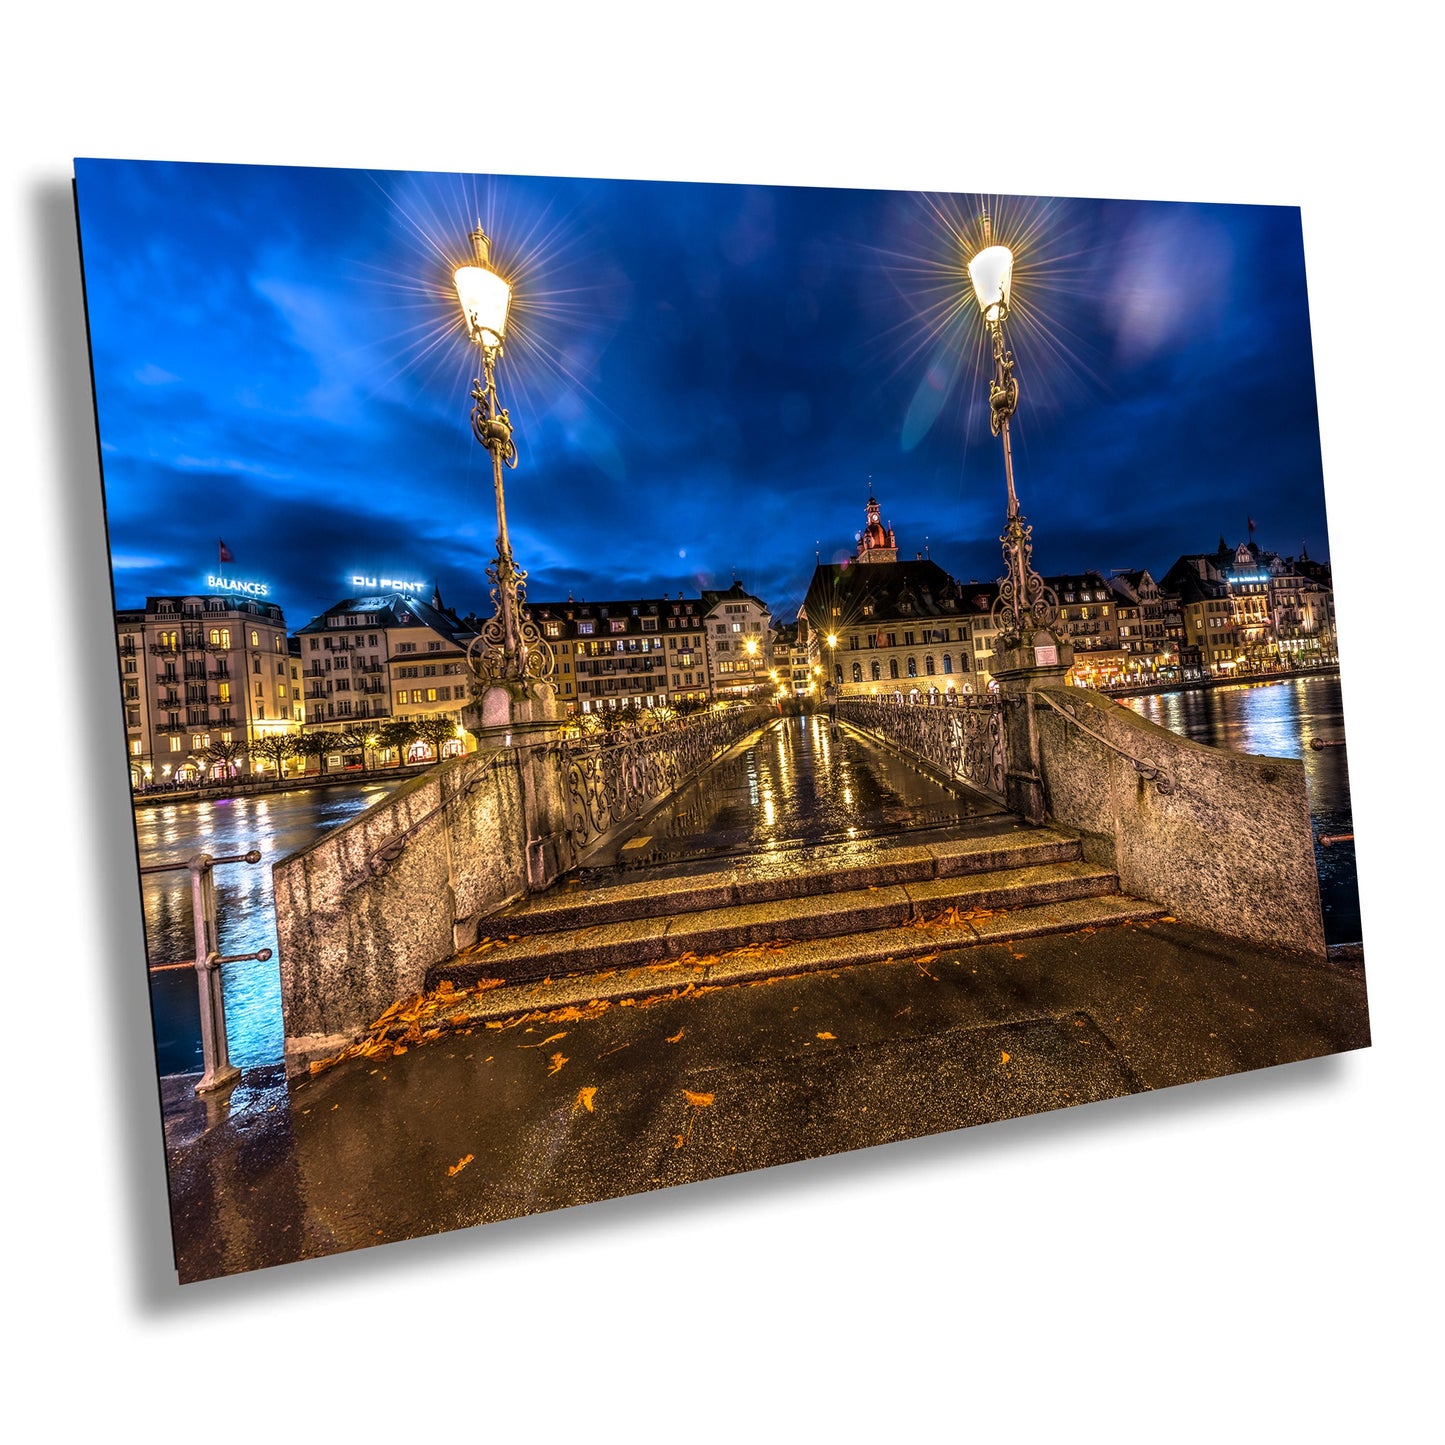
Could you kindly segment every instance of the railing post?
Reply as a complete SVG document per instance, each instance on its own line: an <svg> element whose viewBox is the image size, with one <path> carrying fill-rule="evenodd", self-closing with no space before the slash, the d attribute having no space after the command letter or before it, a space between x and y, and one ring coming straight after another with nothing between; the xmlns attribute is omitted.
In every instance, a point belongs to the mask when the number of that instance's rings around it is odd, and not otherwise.
<svg viewBox="0 0 1445 1445"><path fill-rule="evenodd" d="M228 1087L240 1078L240 1071L229 1060L220 956L218 942L212 856L203 852L192 859L188 866L191 877L195 955L199 999L204 1072L194 1089L198 1094Z"/></svg>

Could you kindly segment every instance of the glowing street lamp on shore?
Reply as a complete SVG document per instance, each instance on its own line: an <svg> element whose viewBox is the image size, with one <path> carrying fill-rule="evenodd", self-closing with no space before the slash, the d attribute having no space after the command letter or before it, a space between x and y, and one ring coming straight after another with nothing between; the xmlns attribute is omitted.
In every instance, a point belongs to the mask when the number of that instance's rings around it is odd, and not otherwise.
<svg viewBox="0 0 1445 1445"><path fill-rule="evenodd" d="M497 519L496 557L487 570L495 610L469 648L469 662L480 683L512 684L549 681L555 670L554 654L525 609L526 572L516 567L510 544L505 505L503 467L516 469L518 456L509 412L499 406L495 370L502 355L512 287L490 264L490 240L479 223L471 235L473 261L455 269L453 280L470 340L481 350L482 376L473 381L471 423L474 437L491 454Z"/></svg>
<svg viewBox="0 0 1445 1445"><path fill-rule="evenodd" d="M1000 539L1008 573L1001 581L993 613L1003 647L1031 646L1035 631L1054 625L1058 616L1057 598L1031 566L1031 528L1020 511L1013 473L1009 421L1018 406L1019 388L1014 359L1005 342L1004 325L1010 310L1014 256L1009 248L992 242L991 226L986 214L983 218L984 246L968 261L968 271L980 310L991 340L995 371L989 387L991 433L1002 438L1008 506L1005 530Z"/></svg>

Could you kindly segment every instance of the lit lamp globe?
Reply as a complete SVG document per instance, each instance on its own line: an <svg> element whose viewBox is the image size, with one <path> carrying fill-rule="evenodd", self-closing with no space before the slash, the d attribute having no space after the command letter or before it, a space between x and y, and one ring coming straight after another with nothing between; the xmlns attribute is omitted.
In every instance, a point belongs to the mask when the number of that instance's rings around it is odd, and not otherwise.
<svg viewBox="0 0 1445 1445"><path fill-rule="evenodd" d="M454 273L454 283L468 329L469 339L490 351L500 351L504 337L511 292L511 286L491 268L489 261L490 240L479 227L471 236L475 254L475 263L459 267Z"/></svg>
<svg viewBox="0 0 1445 1445"><path fill-rule="evenodd" d="M1006 246L992 245L978 252L968 264L968 272L979 304L985 320L990 323L1001 322L1007 317L1009 307L1013 261L1013 254Z"/></svg>

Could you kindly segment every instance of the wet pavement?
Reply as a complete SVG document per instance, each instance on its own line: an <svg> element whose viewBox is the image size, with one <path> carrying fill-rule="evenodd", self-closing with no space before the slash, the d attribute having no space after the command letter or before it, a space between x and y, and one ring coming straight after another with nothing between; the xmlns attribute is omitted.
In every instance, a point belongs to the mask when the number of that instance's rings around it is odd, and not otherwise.
<svg viewBox="0 0 1445 1445"><path fill-rule="evenodd" d="M1363 972L1267 954L1179 924L1126 925L941 951L935 955L741 983L706 994L536 1013L448 1034L384 1060L356 1058L288 1088L273 1074L251 1076L231 1105L191 1101L179 1086L168 1090L168 1143L178 1272L188 1282L995 1120L1366 1046L1369 1042Z"/></svg>
<svg viewBox="0 0 1445 1445"><path fill-rule="evenodd" d="M759 736L733 751L653 812L598 849L588 860L583 875L617 868L707 860L737 854L778 855L791 849L951 828L1006 816L994 802L961 786L956 792L847 726L830 729L825 715L805 714L776 719Z"/></svg>
<svg viewBox="0 0 1445 1445"><path fill-rule="evenodd" d="M1266 1066L1369 1045L1363 969L1314 964L1228 941L1172 921L1053 922L1058 931L1024 937L1029 908L989 907L961 934L908 935L906 954L868 948L878 931L787 946L819 953L798 973L770 955L782 943L756 941L728 956L667 959L642 970L690 968L702 986L637 985L607 995L590 974L481 991L482 1010L438 1009L427 1017L435 1036L385 1046L288 1085L277 1069L250 1071L228 1098L196 1101L186 1079L165 1080L163 1091L177 1266L182 1281L200 1280ZM575 887L593 910L627 892L698 891L719 882L765 890L831 856L835 873L860 870L859 895L873 907L899 881L868 870L941 867L940 856L1018 848L1018 823L978 795L956 794L849 730L809 717L780 719L602 850ZM953 886L939 878L907 887ZM823 885L807 897L824 908Z"/></svg>

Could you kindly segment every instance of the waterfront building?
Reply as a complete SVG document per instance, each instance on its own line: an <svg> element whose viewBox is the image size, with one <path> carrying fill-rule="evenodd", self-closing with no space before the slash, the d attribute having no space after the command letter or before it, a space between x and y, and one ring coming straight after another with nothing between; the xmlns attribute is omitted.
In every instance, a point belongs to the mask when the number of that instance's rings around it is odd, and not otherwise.
<svg viewBox="0 0 1445 1445"><path fill-rule="evenodd" d="M558 699L568 715L610 712L618 709L704 704L711 695L705 634L707 608L702 599L663 598L590 602L573 600L528 604L531 616L556 656Z"/></svg>
<svg viewBox="0 0 1445 1445"><path fill-rule="evenodd" d="M704 590L701 594L704 617L707 663L712 696L720 699L745 697L772 686L769 674L774 670L772 618L769 607L735 581L727 591Z"/></svg>
<svg viewBox="0 0 1445 1445"><path fill-rule="evenodd" d="M1060 640L1068 643L1074 650L1073 679L1082 685L1100 687L1119 683L1124 679L1126 656L1120 644L1115 592L1099 572L1091 570L1082 573L1053 576L1043 579L1058 599Z"/></svg>
<svg viewBox="0 0 1445 1445"><path fill-rule="evenodd" d="M781 625L775 631L773 643L774 670L777 674L777 686L782 686L794 699L817 694L817 689L806 642L802 636L803 624L795 622Z"/></svg>
<svg viewBox="0 0 1445 1445"><path fill-rule="evenodd" d="M1299 560L1262 549L1252 541L1230 548L1222 536L1215 553L1182 555L1165 575L1162 585L1177 594L1186 620L1187 642L1198 649L1206 676L1232 676L1335 662L1333 596L1327 568L1309 559L1303 546Z"/></svg>
<svg viewBox="0 0 1445 1445"><path fill-rule="evenodd" d="M1108 580L1115 597L1114 607L1120 649L1123 654L1123 682L1134 684L1179 680L1179 645L1183 638L1183 618L1176 602L1165 594L1146 569L1124 569L1115 571Z"/></svg>
<svg viewBox="0 0 1445 1445"><path fill-rule="evenodd" d="M1268 594L1270 613L1280 662L1289 667L1320 666L1336 662L1333 596L1329 568L1310 559L1302 542L1300 558L1281 558L1273 554L1268 558L1269 577Z"/></svg>
<svg viewBox="0 0 1445 1445"><path fill-rule="evenodd" d="M857 551L843 563L817 564L800 612L800 637L806 645L810 667L821 667L823 681L831 679L843 695L877 695L887 693L931 699L974 691L975 679L970 623L963 590L941 566L920 556L911 561L897 561L897 541L891 529L882 527L877 499L869 495L866 528L859 534Z"/></svg>
<svg viewBox="0 0 1445 1445"><path fill-rule="evenodd" d="M356 751L341 742L391 718L426 719L445 716L456 724L457 741L440 746L442 756L463 751L467 745L460 715L471 699L466 651L476 632L475 619L463 620L444 605L438 588L429 603L410 592L375 593L341 600L296 631L306 733L338 736L338 758ZM412 743L413 762L437 751L424 743Z"/></svg>
<svg viewBox="0 0 1445 1445"><path fill-rule="evenodd" d="M270 733L295 733L301 724L301 708L289 675L285 620L279 606L256 598L216 592L147 597L144 608L117 610L116 624L128 757L133 787L215 778L265 776L265 762L251 757L251 744Z"/></svg>

